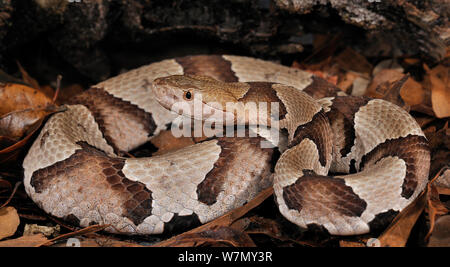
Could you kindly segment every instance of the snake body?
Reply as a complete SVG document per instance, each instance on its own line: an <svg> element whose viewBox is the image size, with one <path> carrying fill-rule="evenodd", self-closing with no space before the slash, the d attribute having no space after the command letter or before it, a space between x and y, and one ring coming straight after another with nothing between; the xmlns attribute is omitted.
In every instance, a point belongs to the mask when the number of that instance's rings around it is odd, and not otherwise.
<svg viewBox="0 0 450 267"><path fill-rule="evenodd" d="M264 188L273 186L277 205L283 217L303 228L318 226L335 235L362 234L387 223L418 196L427 183L430 160L429 144L419 126L411 116L399 107L386 101L352 96L340 96L339 90L325 81L303 71L249 57L222 55L201 55L165 60L135 69L97 84L72 100L66 111L55 114L48 120L23 161L25 188L30 197L47 213L84 227L94 223L111 225L106 231L130 234L158 234L195 223L205 223L251 200ZM262 141L276 143L262 131L252 135L210 138L200 143L161 155L144 158L125 158L117 155L142 145L180 117L169 109L177 100L191 105L200 99L203 115L231 115L236 125L251 125L250 116L239 122L231 111L207 103L277 103L279 110L279 130L288 137L278 160L275 149L261 146ZM334 177L329 173L340 173Z"/></svg>

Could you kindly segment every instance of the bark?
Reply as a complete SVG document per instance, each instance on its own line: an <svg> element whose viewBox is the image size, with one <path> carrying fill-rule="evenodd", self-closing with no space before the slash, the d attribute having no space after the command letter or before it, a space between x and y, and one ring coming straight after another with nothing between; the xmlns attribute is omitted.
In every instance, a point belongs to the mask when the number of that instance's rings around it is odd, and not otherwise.
<svg viewBox="0 0 450 267"><path fill-rule="evenodd" d="M307 53L312 43L312 33L334 33L353 46L366 57L418 55L431 64L435 63L443 59L450 41L449 21L450 7L447 0L382 0L231 0L227 1L213 0L184 1L180 0L156 0L152 1L138 0L27 0L22 1L0 0L0 68L12 59L9 51L25 46L37 39L45 39L65 62L93 81L98 81L111 75L111 47L119 47L148 42L164 46L165 38L182 43L181 37L187 36L207 40L213 40L221 44L242 48L245 54L266 57L296 57L302 53Z"/></svg>

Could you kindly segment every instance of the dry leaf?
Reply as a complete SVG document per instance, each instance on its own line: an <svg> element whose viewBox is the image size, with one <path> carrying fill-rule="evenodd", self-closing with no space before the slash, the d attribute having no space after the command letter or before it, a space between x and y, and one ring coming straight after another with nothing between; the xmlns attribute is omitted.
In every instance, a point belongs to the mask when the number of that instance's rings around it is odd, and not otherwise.
<svg viewBox="0 0 450 267"><path fill-rule="evenodd" d="M30 126L34 124L41 119L46 116L49 112L46 108L52 105L52 100L37 90L29 87L17 84L8 84L0 87L0 101L2 104L0 108L0 135L18 141L28 132Z"/></svg>
<svg viewBox="0 0 450 267"><path fill-rule="evenodd" d="M253 199L243 206L235 209L216 219L208 223L186 232L156 244L155 246L167 246L167 244L171 244L177 240L182 240L183 236L206 231L206 230L215 228L216 227L223 226L227 227L251 210L260 204L266 199L273 194L273 188L269 187L261 192Z"/></svg>
<svg viewBox="0 0 450 267"><path fill-rule="evenodd" d="M256 234L265 235L273 239L275 239L281 242L286 246L291 245L297 244L302 246L313 247L318 245L307 241L294 239L283 232L282 227L276 220L270 219L258 216L253 216L248 218L246 217L240 219L234 222L231 227L239 231L244 232L247 234Z"/></svg>
<svg viewBox="0 0 450 267"><path fill-rule="evenodd" d="M44 235L40 234L36 234L38 235L27 236L23 236L19 238L15 239L8 240L2 241L0 243L0 247L34 247L39 245L40 244L47 242L47 238Z"/></svg>
<svg viewBox="0 0 450 267"><path fill-rule="evenodd" d="M2 104L0 107L0 115L2 115L14 111L27 109L32 108L44 108L51 103L52 99L48 97L39 91L33 88L24 85L18 84L0 84L0 100Z"/></svg>
<svg viewBox="0 0 450 267"><path fill-rule="evenodd" d="M304 70L305 71L313 74L325 80L334 85L337 85L338 81L338 76L330 72L330 59L332 58L328 58L323 61L316 64L307 65L294 61L291 67Z"/></svg>
<svg viewBox="0 0 450 267"><path fill-rule="evenodd" d="M158 148L158 151L153 155L157 155L166 153L170 151L176 150L187 146L195 144L195 143L192 138L188 137L183 137L177 138L173 136L171 131L170 130L166 130L161 132L151 140L151 143Z"/></svg>
<svg viewBox="0 0 450 267"><path fill-rule="evenodd" d="M36 79L32 78L28 73L22 66L18 61L17 63L18 67L21 73L23 81L28 84L33 88L38 90L48 97L48 98L52 99L55 93L55 92L52 87L48 86L49 85L41 86L40 86Z"/></svg>
<svg viewBox="0 0 450 267"><path fill-rule="evenodd" d="M400 95L405 102L407 104L411 106L418 105L424 102L425 100L425 92L422 87L422 85L411 78L408 78L404 85L402 87L400 91Z"/></svg>
<svg viewBox="0 0 450 267"><path fill-rule="evenodd" d="M404 74L396 70L390 69L386 69L382 70L376 75L372 78L372 80L367 89L367 96L377 98L382 98L386 93L385 91L381 91L381 89L386 89L384 88L378 88L381 84L388 83L392 83L401 79L405 76Z"/></svg>
<svg viewBox="0 0 450 267"><path fill-rule="evenodd" d="M450 97L449 74L449 70L447 67L440 65L437 66L430 71L428 71L428 80L430 85L431 91L431 97L432 107L434 112L438 118L450 117Z"/></svg>
<svg viewBox="0 0 450 267"><path fill-rule="evenodd" d="M405 246L411 231L417 220L424 208L426 203L426 193L422 192L419 197L415 200L397 215L389 226L377 239L381 247L401 247Z"/></svg>
<svg viewBox="0 0 450 267"><path fill-rule="evenodd" d="M22 147L24 147L33 135L39 128L43 122L44 118L42 118L34 124L30 126L30 127L26 136L21 140L15 143L11 139L8 146L4 147L0 147L0 164L3 165L11 162L15 162L20 153ZM3 139L4 141L4 138L0 137L0 141ZM1 142L0 143L1 144L6 144Z"/></svg>
<svg viewBox="0 0 450 267"><path fill-rule="evenodd" d="M439 173L428 183L427 188L427 205L426 210L428 214L429 218L430 228L425 238L427 241L434 229L436 218L441 215L443 215L449 212L449 211L444 204L440 201L439 197L439 193L435 185L434 184L435 180L439 177L441 173Z"/></svg>
<svg viewBox="0 0 450 267"><path fill-rule="evenodd" d="M372 71L373 66L368 62L366 58L352 49L348 47L336 57L335 60L339 66L341 68L347 71L353 71L364 74L368 77L369 77Z"/></svg>
<svg viewBox="0 0 450 267"><path fill-rule="evenodd" d="M430 174L434 175L441 170L447 166L449 166L450 150L450 130L448 127L448 123L447 121L443 128L433 132L427 134L426 136L429 141L429 145L431 150L431 159Z"/></svg>
<svg viewBox="0 0 450 267"><path fill-rule="evenodd" d="M450 190L450 168L442 172L442 174L435 180L435 184L438 190L439 194L443 194L450 195L445 189L445 188L449 190Z"/></svg>
<svg viewBox="0 0 450 267"><path fill-rule="evenodd" d="M450 247L450 215L439 217L436 221L433 233L431 235L429 240L428 247Z"/></svg>
<svg viewBox="0 0 450 267"><path fill-rule="evenodd" d="M348 71L350 72L346 72L338 82L337 85L341 90L347 93L350 93L351 91L354 80L359 76L359 74L354 72Z"/></svg>
<svg viewBox="0 0 450 267"><path fill-rule="evenodd" d="M30 87L18 84L0 84L0 101L3 105L0 105L0 163L5 164L16 160L21 148L27 143L35 131L37 131L45 118L52 113L64 110L64 107L58 107L53 104L51 99L39 91Z"/></svg>
<svg viewBox="0 0 450 267"><path fill-rule="evenodd" d="M17 64L22 76L23 81L31 86L32 88L37 89L39 90L40 88L39 83L27 73L27 72L17 60Z"/></svg>
<svg viewBox="0 0 450 267"><path fill-rule="evenodd" d="M354 241L340 240L339 241L339 246L342 247L366 247L366 243L358 242Z"/></svg>
<svg viewBox="0 0 450 267"><path fill-rule="evenodd" d="M256 246L250 237L245 233L236 230L230 227L220 226L215 226L208 229L206 229L203 231L176 236L176 237L159 243L154 246L163 247L183 247L206 246L216 246L223 247L221 246L244 247L254 247Z"/></svg>
<svg viewBox="0 0 450 267"><path fill-rule="evenodd" d="M0 240L7 237L14 235L20 223L20 219L15 208L13 207L8 206L0 209Z"/></svg>
<svg viewBox="0 0 450 267"><path fill-rule="evenodd" d="M373 98L378 98L386 100L392 103L396 104L401 107L408 111L409 111L409 106L403 100L400 95L401 91L409 77L397 71L390 69L386 69L379 72L373 79L367 88L366 95Z"/></svg>

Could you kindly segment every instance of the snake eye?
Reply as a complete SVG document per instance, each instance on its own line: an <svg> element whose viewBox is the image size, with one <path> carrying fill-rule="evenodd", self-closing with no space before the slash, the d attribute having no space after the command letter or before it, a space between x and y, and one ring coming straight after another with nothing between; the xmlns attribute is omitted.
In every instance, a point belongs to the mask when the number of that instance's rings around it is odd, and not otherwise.
<svg viewBox="0 0 450 267"><path fill-rule="evenodd" d="M186 91L184 94L184 98L187 100L191 100L192 96L192 93L190 91Z"/></svg>

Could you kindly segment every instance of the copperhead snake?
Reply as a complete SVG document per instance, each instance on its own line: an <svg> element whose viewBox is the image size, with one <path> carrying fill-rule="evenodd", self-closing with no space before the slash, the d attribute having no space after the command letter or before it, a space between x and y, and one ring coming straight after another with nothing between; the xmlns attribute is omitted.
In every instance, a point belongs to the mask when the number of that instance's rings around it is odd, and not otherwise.
<svg viewBox="0 0 450 267"><path fill-rule="evenodd" d="M194 223L206 223L249 201L265 188L273 186L277 207L285 218L303 228L318 226L335 235L350 235L367 233L376 227L387 223L418 196L427 183L430 163L430 153L427 140L416 121L403 109L384 100L350 96L340 96L339 90L325 81L306 72L255 58L225 55L200 55L165 60L132 70L97 84L73 99L65 111L55 114L49 118L31 147L23 162L25 190L34 202L47 213L81 226L87 226L94 223L112 225L105 230L113 233L138 234L158 234ZM231 116L235 125L252 125L249 111L245 120L238 119L235 113L208 103L275 103L278 108L278 131L286 139L284 147L262 131L251 137L247 134L243 136L208 138L203 142L161 155L144 158L124 158L119 154L144 144L181 116L169 110L175 102L187 103L189 109L196 103L203 107L201 114ZM260 146L263 141L272 143L277 149Z"/></svg>

